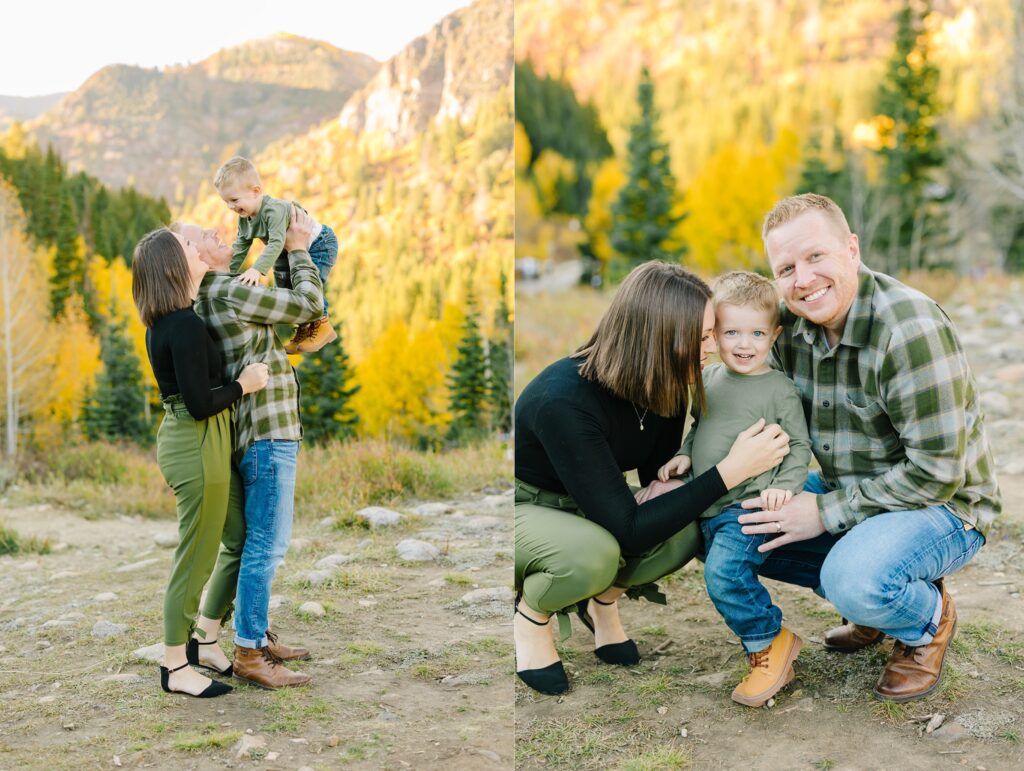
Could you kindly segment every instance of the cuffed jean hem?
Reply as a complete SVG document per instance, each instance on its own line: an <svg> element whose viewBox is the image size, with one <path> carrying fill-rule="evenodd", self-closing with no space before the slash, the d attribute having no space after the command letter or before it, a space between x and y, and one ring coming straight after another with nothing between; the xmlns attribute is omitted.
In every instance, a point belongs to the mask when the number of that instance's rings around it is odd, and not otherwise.
<svg viewBox="0 0 1024 771"><path fill-rule="evenodd" d="M769 637L765 638L761 637L747 638L741 638L741 642L745 652L748 654L756 653L768 649L781 630L781 627Z"/></svg>
<svg viewBox="0 0 1024 771"><path fill-rule="evenodd" d="M911 641L899 639L900 642L909 647L920 647L931 643L937 630L938 624L941 618L943 606L942 599L942 594L940 590L938 594L936 608L931 621L923 632L920 638Z"/></svg>
<svg viewBox="0 0 1024 771"><path fill-rule="evenodd" d="M268 639L265 635L258 640L251 640L239 637L237 634L234 639L234 642L237 646L250 649L257 649L265 647L268 645Z"/></svg>

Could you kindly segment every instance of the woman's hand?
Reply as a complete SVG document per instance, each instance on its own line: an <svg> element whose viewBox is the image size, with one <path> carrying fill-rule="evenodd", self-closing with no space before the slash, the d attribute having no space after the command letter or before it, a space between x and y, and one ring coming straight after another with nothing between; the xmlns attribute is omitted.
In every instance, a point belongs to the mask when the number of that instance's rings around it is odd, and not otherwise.
<svg viewBox="0 0 1024 771"><path fill-rule="evenodd" d="M269 371L268 367L265 363L258 362L248 364L243 370L237 379L243 390L243 395L264 389L267 384L269 379Z"/></svg>
<svg viewBox="0 0 1024 771"><path fill-rule="evenodd" d="M765 425L765 419L759 419L756 423L738 435L727 457L718 464L717 468L727 488L731 489L745 480L758 475L779 465L789 452L789 436L776 424Z"/></svg>

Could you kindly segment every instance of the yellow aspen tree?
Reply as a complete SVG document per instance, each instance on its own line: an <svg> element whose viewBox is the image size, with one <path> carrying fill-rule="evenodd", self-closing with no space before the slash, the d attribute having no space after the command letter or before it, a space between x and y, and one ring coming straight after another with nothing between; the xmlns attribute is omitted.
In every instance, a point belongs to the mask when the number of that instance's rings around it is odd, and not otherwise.
<svg viewBox="0 0 1024 771"><path fill-rule="evenodd" d="M51 374L50 369L54 337L50 330L48 272L41 251L30 248L25 233L24 218L13 189L0 180L0 380L2 384L4 436L3 449L8 461L15 462L21 423L32 407L37 406Z"/></svg>
<svg viewBox="0 0 1024 771"><path fill-rule="evenodd" d="M618 160L613 156L602 161L592 179L592 189L584 224L584 229L589 237L590 246L594 254L602 263L607 264L614 255L610 240L610 235L613 225L611 208L627 178Z"/></svg>
<svg viewBox="0 0 1024 771"><path fill-rule="evenodd" d="M72 295L66 303L64 312L55 325L55 329L59 330L52 355L52 368L46 391L46 399L33 412L35 441L44 449L51 449L70 438L68 433L77 429L85 394L91 389L102 366L100 343L92 333L79 295Z"/></svg>

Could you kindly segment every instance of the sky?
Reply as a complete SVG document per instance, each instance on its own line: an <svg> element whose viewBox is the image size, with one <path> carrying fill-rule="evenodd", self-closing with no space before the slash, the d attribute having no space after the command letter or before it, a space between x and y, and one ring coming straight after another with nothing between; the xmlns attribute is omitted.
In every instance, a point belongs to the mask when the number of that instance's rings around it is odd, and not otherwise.
<svg viewBox="0 0 1024 771"><path fill-rule="evenodd" d="M96 71L109 64L129 64L148 67L199 62L219 49L280 32L287 32L328 42L342 49L368 54L381 62L390 58L452 11L470 4L469 0L263 0L232 3L215 0L22 0L5 5L0 30L0 96L30 96L75 90Z"/></svg>

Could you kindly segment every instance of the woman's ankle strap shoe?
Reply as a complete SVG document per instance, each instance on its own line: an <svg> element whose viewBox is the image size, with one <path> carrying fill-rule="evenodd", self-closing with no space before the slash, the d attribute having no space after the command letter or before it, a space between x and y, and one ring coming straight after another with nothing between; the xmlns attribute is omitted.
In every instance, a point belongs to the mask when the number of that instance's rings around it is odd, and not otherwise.
<svg viewBox="0 0 1024 771"><path fill-rule="evenodd" d="M637 646L631 638L623 642L604 645L594 650L595 655L602 661L609 664L630 666L638 664L641 660ZM577 615L585 626L593 633L595 631L593 621L587 608L589 600L583 600L577 603ZM598 604L607 606L615 603L605 603L591 597Z"/></svg>
<svg viewBox="0 0 1024 771"><path fill-rule="evenodd" d="M161 685L163 691L169 693L180 693L201 698L211 698L223 695L233 690L232 686L226 684L213 681L199 694L193 694L183 691L172 690L169 686L169 675L182 669L190 665L187 661L186 664L170 669L160 665Z"/></svg>
<svg viewBox="0 0 1024 771"><path fill-rule="evenodd" d="M219 670L214 667L204 664L199 661L198 650L198 645L209 645L216 644L218 640L204 641L200 641L196 638L190 638L186 646L186 656L188 664L202 668L222 676L230 677L233 673L233 664L229 664L227 668L223 670Z"/></svg>
<svg viewBox="0 0 1024 771"><path fill-rule="evenodd" d="M523 670L515 672L521 681L534 690L546 695L561 695L570 689L568 679L561 661L557 661L552 664L542 668Z"/></svg>

